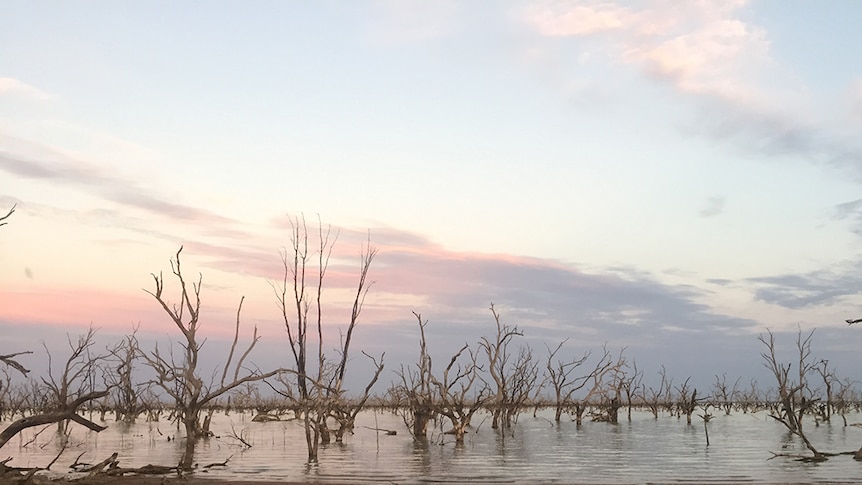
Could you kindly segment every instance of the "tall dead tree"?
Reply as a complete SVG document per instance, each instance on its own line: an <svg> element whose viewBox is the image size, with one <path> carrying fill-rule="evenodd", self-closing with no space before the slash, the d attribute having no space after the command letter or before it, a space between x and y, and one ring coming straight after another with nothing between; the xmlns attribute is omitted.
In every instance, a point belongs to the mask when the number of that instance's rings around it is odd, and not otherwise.
<svg viewBox="0 0 862 485"><path fill-rule="evenodd" d="M488 371L494 384L494 398L491 404L492 418L492 429L499 429L501 425L505 431L513 425L510 417L514 416L512 408L514 403L510 402L514 377L509 346L515 337L524 335L516 326L504 325L493 304L489 308L496 323L496 333L492 339L483 336L479 342L480 348L484 350L488 364ZM516 367L527 368L522 364L514 363Z"/></svg>
<svg viewBox="0 0 862 485"><path fill-rule="evenodd" d="M402 417L412 436L416 439L425 438L427 434L428 423L436 416L435 399L435 387L432 372L432 360L428 352L425 331L428 322L422 320L421 314L413 312L418 321L420 333L420 350L418 360L414 367L406 367L402 365L400 370L396 372L401 382L395 386L394 392L399 399L403 399L405 406L401 411Z"/></svg>
<svg viewBox="0 0 862 485"><path fill-rule="evenodd" d="M347 370L352 340L368 292L373 283L366 278L377 251L369 239L360 256L360 272L348 325L342 336L337 359L328 360L324 351L323 322L323 301L324 283L337 233L333 236L330 225L325 227L319 221L316 247L309 246L309 235L305 218L291 218L291 247L280 252L284 270L282 282L272 285L288 336L291 353L296 369L297 394L287 390L276 390L285 397L293 398L304 421L309 463L317 463L319 444L330 440L330 431L327 426L327 418L332 417L341 422L346 417L355 416L367 399L368 392L382 371L382 355L379 362L372 358L377 370L365 393L366 398L359 400L360 405L345 412L344 379ZM309 331L316 331L317 349L316 362L309 363Z"/></svg>
<svg viewBox="0 0 862 485"><path fill-rule="evenodd" d="M779 402L778 407L769 412L771 417L786 427L788 431L801 439L808 450L812 452L814 460L825 460L826 456L815 448L806 435L803 428L803 416L810 411L816 402L812 397L808 388L807 376L812 372L816 364L811 360L811 342L814 333L813 329L805 338L800 328L797 335L796 347L797 351L797 358L794 363L797 369L796 375L791 375L791 369L794 364L781 362L777 357L775 340L772 332L767 329L767 336L759 335L757 339L767 347L761 354L764 366L770 370L776 382Z"/></svg>
<svg viewBox="0 0 862 485"><path fill-rule="evenodd" d="M237 387L249 382L259 381L273 376L283 371L279 369L263 373L256 369L246 369L243 364L260 338L255 327L251 341L245 351L234 361L240 330L240 315L244 298L240 299L236 315L235 335L220 380L203 381L198 366L203 343L198 334L201 324L200 318L202 279L200 274L197 281L188 286L182 271L180 258L183 247L180 247L171 263L172 274L176 277L180 292L178 303L169 304L164 295L165 283L162 274L152 274L155 285L154 291L144 290L156 300L182 334L180 344L183 349L182 355L178 360L171 351L168 355L162 354L157 345L154 351L142 354L148 365L157 375L151 383L161 388L176 403L179 419L184 426L186 434L186 449L180 464L181 468L190 469L193 463L194 449L198 439L209 434L206 426L202 425L201 416L205 406Z"/></svg>

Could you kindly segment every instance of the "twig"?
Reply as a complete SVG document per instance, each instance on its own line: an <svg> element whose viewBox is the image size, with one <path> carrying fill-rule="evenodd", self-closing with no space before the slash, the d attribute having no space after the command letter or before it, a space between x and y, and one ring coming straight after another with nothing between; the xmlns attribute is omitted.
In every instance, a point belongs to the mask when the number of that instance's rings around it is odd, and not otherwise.
<svg viewBox="0 0 862 485"><path fill-rule="evenodd" d="M216 463L211 463L202 467L205 469L207 469L215 467L226 467L228 463L228 462L232 457L234 455L230 455L224 462Z"/></svg>
<svg viewBox="0 0 862 485"><path fill-rule="evenodd" d="M233 423L231 423L231 429L232 433L231 437L239 441L248 448L252 448L252 445L246 441L243 437L236 432Z"/></svg>
<svg viewBox="0 0 862 485"><path fill-rule="evenodd" d="M47 425L37 432L34 435L31 439L22 445L23 448L25 448L31 444L36 441L36 440L42 432L44 432L47 428L51 426L51 424Z"/></svg>

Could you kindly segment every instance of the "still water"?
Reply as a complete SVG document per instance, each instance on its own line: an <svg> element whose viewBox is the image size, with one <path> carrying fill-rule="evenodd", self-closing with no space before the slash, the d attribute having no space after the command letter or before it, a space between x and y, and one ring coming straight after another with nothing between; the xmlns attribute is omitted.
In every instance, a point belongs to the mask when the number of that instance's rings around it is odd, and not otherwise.
<svg viewBox="0 0 862 485"><path fill-rule="evenodd" d="M702 420L696 417L690 426L674 417L662 416L657 420L647 413L634 413L632 421L616 424L586 422L579 428L570 420L554 425L551 411L522 414L512 435L501 435L490 428L490 420L482 413L474 417L475 428L460 447L454 445L451 437L434 430L427 443L414 443L400 417L388 412L366 411L357 418L355 434L346 436L344 442L321 447L319 465L310 467L305 464L307 455L301 422L293 421L254 423L249 414L215 414L211 428L217 436L200 442L196 454L200 475L215 479L272 480L366 483L484 482L491 483L533 483L758 482L785 483L862 482L862 464L847 456L836 456L823 463L805 463L782 457L771 459L771 452L807 454L804 446L764 413L717 415L708 423L710 443L707 447ZM164 419L158 423L142 421L130 427L108 421L109 428L100 434L75 426L67 449L51 470L61 473L83 451L82 461L97 463L117 451L121 466L176 465L183 451L182 437L174 425ZM1 454L13 457L10 466L44 466L58 453L59 441L52 426L36 436L41 428L31 428L5 446ZM862 427L844 426L839 416L832 423L815 427L813 421L808 422L809 439L822 451L837 452L856 450L862 443ZM202 470L203 465L228 460L228 466ZM393 437L369 428L394 429L398 433ZM850 424L862 421L862 415L851 415L847 419ZM243 437L252 447L244 447L232 434Z"/></svg>

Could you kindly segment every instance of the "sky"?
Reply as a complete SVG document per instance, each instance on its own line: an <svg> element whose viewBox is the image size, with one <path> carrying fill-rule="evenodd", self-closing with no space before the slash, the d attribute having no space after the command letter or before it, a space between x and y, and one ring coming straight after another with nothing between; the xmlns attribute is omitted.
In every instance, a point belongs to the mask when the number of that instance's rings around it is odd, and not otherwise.
<svg viewBox="0 0 862 485"><path fill-rule="evenodd" d="M418 351L415 311L428 321L429 346L443 358L493 332L492 302L506 324L518 325L538 359L563 339L566 356L601 348L622 349L650 376L663 364L680 381L690 375L704 383L719 374L748 379L763 373L757 336L770 328L788 357L796 330L815 330L814 353L837 367L838 375L855 377L860 330L843 322L862 315L862 239L862 63L858 56L862 3L781 0L675 1L535 1L177 2L36 2L12 0L0 4L0 214L17 207L0 231L0 336L4 353L56 344L95 325L106 340L137 327L146 342L176 340L177 331L151 295L154 274L165 273L171 301L178 301L169 263L181 245L184 272L202 278L203 330L214 345L231 337L241 296L244 338L257 326L263 338L256 364L283 365L288 343L272 287L283 277L279 249L290 245L291 218L305 217L313 236L319 220L338 234L323 299L328 348L334 348L349 314L362 251L369 238L379 252L368 275L372 281L354 344L374 355L386 352L387 373L411 362Z"/></svg>

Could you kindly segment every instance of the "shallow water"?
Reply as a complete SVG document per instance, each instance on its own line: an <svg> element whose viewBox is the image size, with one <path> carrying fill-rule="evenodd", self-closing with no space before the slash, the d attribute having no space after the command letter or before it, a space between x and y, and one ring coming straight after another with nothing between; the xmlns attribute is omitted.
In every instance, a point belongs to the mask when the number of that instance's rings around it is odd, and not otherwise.
<svg viewBox="0 0 862 485"><path fill-rule="evenodd" d="M804 446L764 413L717 415L708 423L710 444L707 448L702 421L696 417L693 425L666 415L656 420L646 413L636 411L631 422L616 424L585 422L579 429L573 422L551 423L552 411L543 411L535 418L529 413L522 414L513 434L504 436L490 429L490 421L484 413L474 417L475 429L460 448L438 430L430 433L428 443L415 444L400 418L388 412L367 411L358 416L355 433L345 437L345 443L320 447L320 464L310 467L305 464L307 455L301 423L294 421L253 423L249 414L215 414L211 428L218 436L199 442L195 458L201 466L230 459L227 467L196 472L217 479L272 480L307 480L325 482L461 483L466 482L542 483L749 482L855 482L862 483L862 464L847 456L836 456L823 463L804 463L781 457L769 460L773 452L806 454ZM62 472L84 451L81 461L95 463L118 451L121 466L176 465L183 451L183 439L167 440L180 435L175 426L165 420L153 423L140 422L130 427L108 421L109 429L97 434L75 425L68 448L51 470ZM30 428L6 445L1 454L14 457L11 466L45 466L60 449L54 426L36 436L40 428ZM862 442L862 427L844 427L839 417L833 423L816 427L808 421L808 436L821 451L839 452L857 449ZM397 436L380 434L368 428L395 429ZM247 449L230 435L235 432L253 446ZM862 415L847 416L850 423L862 421Z"/></svg>

